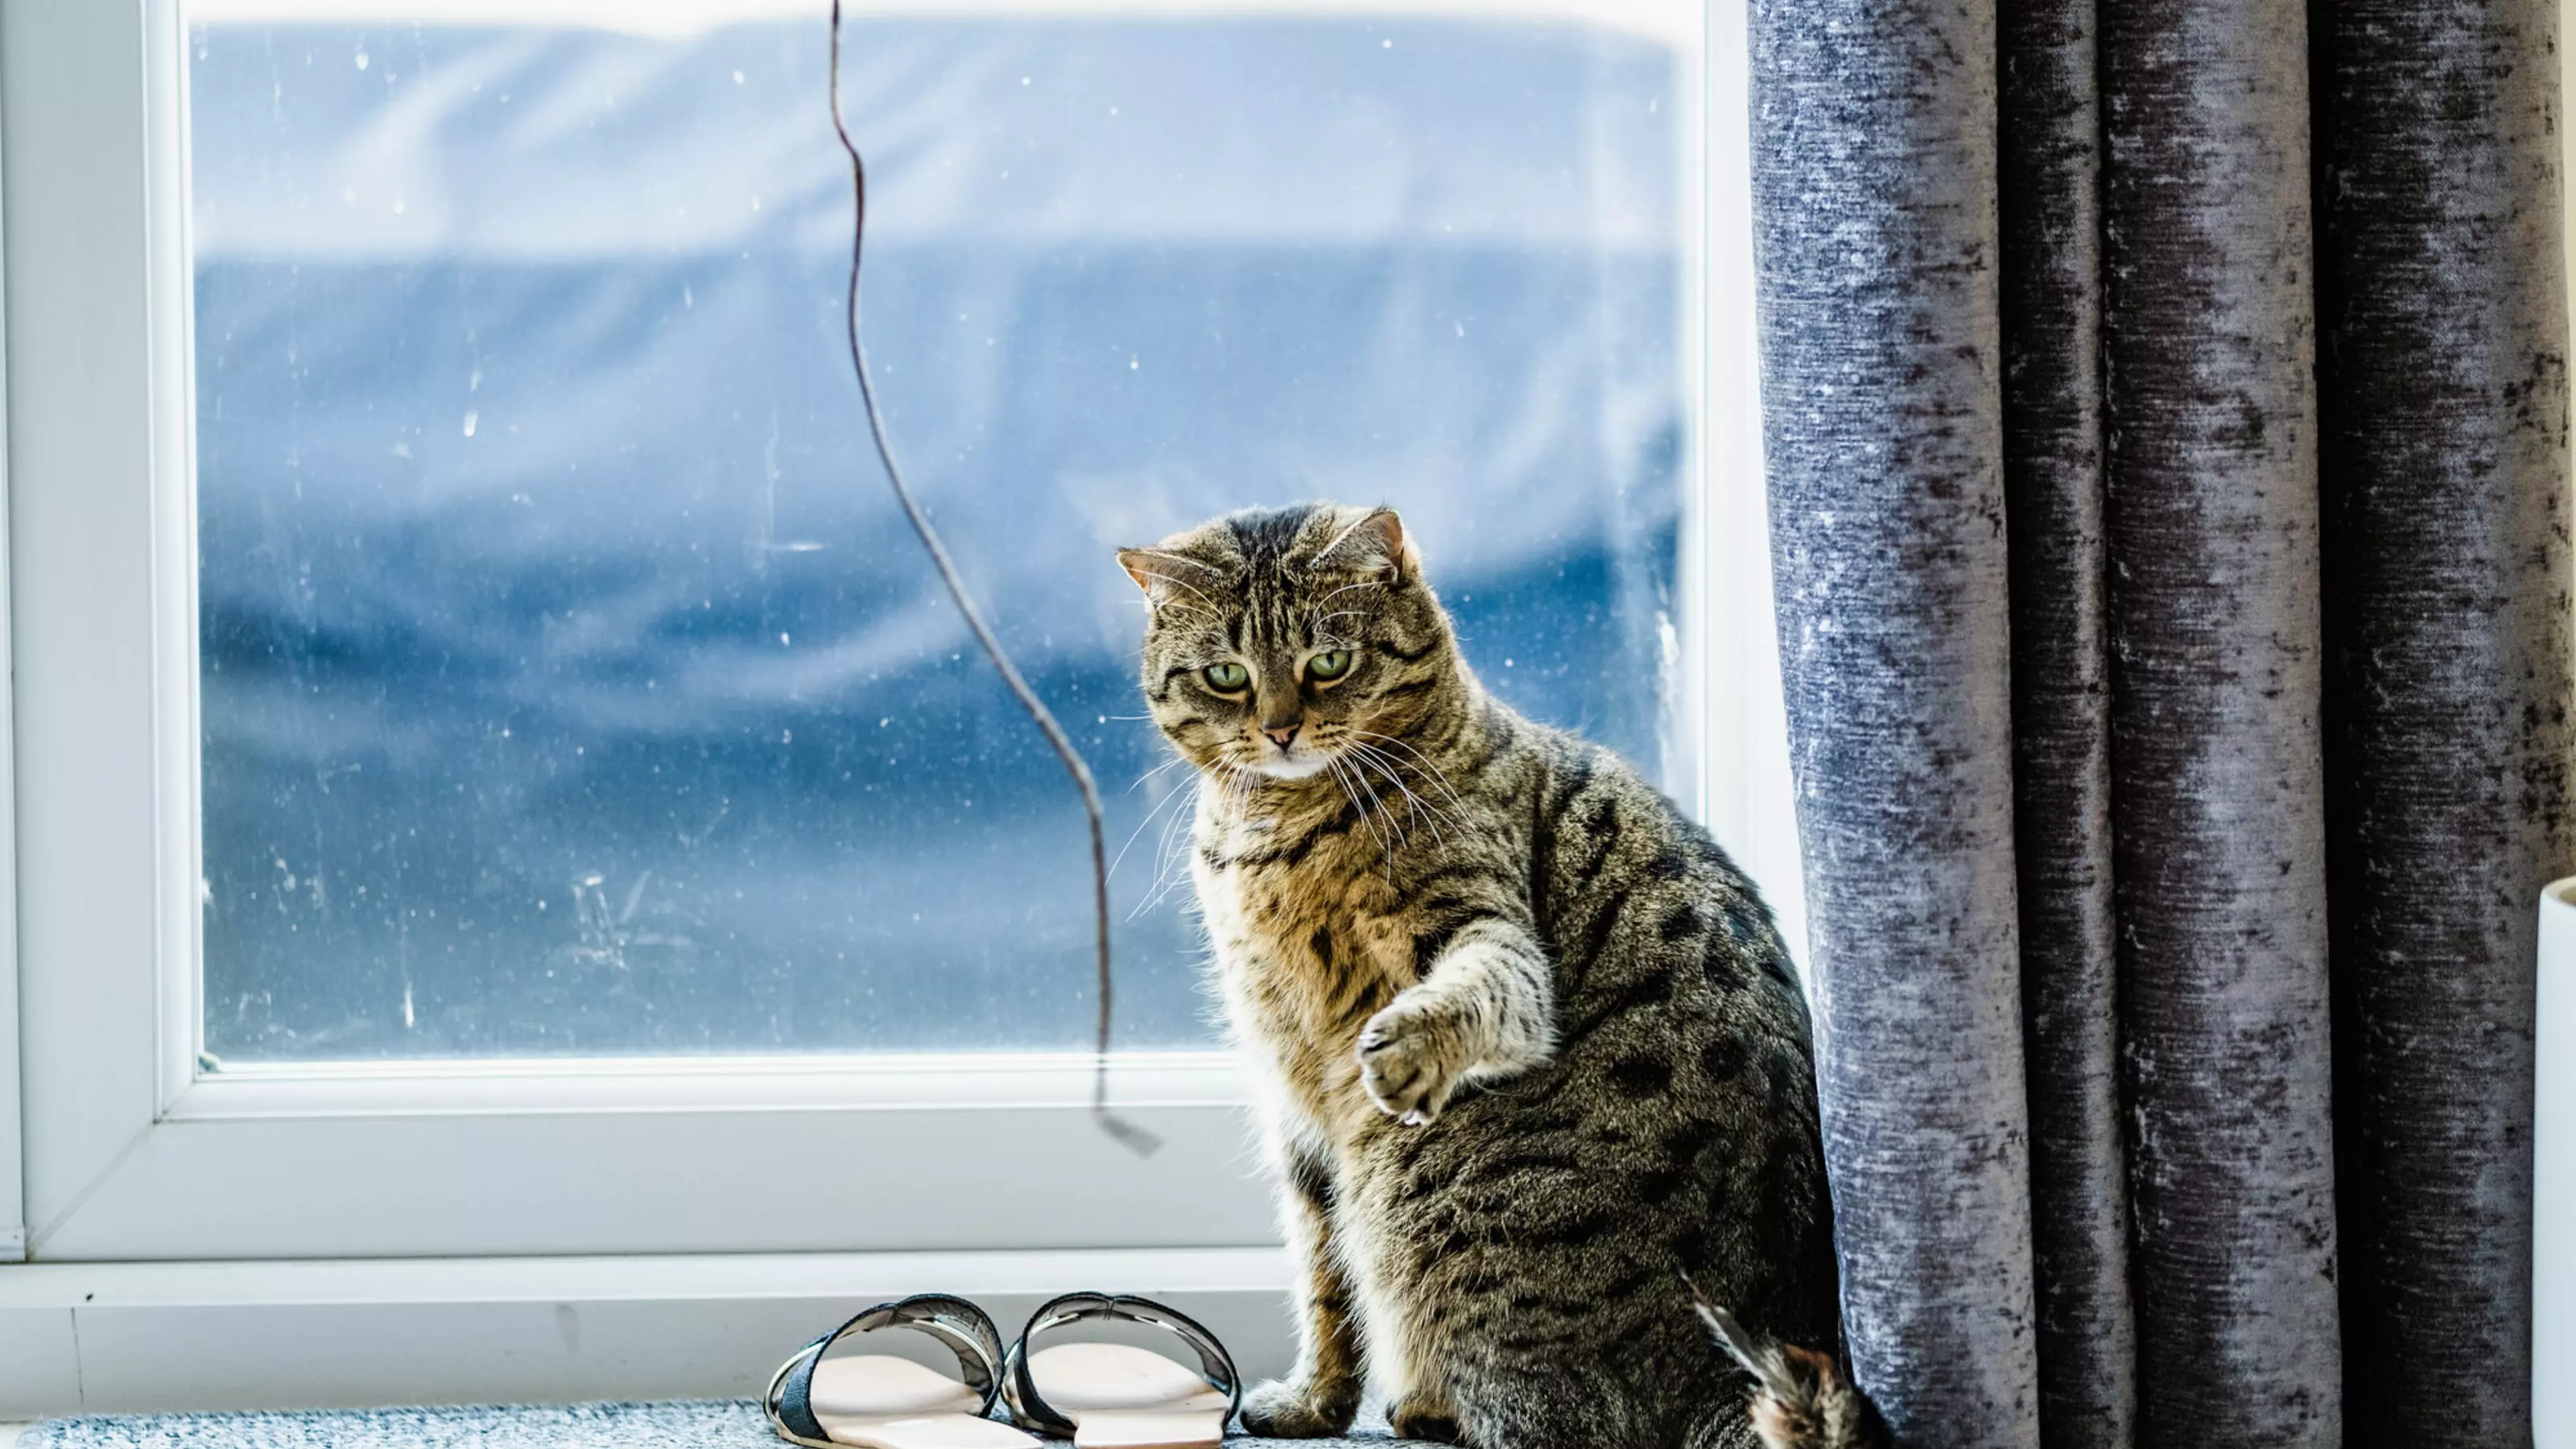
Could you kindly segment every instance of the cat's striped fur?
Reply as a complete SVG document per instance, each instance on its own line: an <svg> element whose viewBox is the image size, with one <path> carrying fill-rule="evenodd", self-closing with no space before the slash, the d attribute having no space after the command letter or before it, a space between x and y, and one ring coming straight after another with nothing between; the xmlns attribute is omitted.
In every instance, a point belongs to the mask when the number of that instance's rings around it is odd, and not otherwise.
<svg viewBox="0 0 2576 1449"><path fill-rule="evenodd" d="M1804 1002L1765 905L1713 842L1615 755L1522 718L1487 694L1467 666L1400 522L1392 512L1319 505L1233 515L1120 557L1152 600L1142 678L1156 721L1203 775L1191 862L1230 1025L1266 1083L1263 1117L1289 1241L1303 1263L1303 1353L1295 1374L1250 1396L1244 1420L1258 1434L1319 1437L1347 1427L1370 1380L1387 1392L1398 1431L1493 1449L1864 1445L1883 1428L1815 1405L1865 1401L1836 1376L1837 1293ZM1799 1345L1768 1379L1739 1369L1693 1314L1692 1283L1740 1320L1743 1345Z"/></svg>

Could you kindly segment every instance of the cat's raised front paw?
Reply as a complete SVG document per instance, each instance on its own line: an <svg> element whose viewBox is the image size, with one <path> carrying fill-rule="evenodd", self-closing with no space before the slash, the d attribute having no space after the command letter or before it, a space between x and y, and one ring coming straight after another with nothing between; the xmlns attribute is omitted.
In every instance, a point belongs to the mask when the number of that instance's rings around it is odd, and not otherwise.
<svg viewBox="0 0 2576 1449"><path fill-rule="evenodd" d="M1415 989L1399 994L1394 1003L1371 1018L1357 1038L1362 1084L1371 1101L1381 1110L1408 1126L1428 1124L1446 1107L1465 1064L1466 1044L1458 1023L1435 1002L1418 998Z"/></svg>
<svg viewBox="0 0 2576 1449"><path fill-rule="evenodd" d="M1356 1415L1359 1397L1355 1384L1346 1392L1324 1393L1302 1382L1275 1380L1259 1385L1245 1395L1240 1412L1244 1430L1256 1437L1287 1438L1324 1438L1345 1434Z"/></svg>

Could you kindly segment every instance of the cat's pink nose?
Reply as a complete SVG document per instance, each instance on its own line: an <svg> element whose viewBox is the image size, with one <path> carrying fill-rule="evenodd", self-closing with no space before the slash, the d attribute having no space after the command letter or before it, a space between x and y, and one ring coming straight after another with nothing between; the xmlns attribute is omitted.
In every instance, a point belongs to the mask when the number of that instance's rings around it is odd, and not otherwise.
<svg viewBox="0 0 2576 1449"><path fill-rule="evenodd" d="M1284 751L1291 747L1300 725L1295 722L1283 727L1264 726L1262 732L1266 736Z"/></svg>

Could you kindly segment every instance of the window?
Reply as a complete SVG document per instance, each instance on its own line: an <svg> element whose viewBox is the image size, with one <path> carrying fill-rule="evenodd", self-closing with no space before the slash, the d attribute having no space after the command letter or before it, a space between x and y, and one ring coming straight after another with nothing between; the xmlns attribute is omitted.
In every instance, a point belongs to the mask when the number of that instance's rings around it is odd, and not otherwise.
<svg viewBox="0 0 2576 1449"><path fill-rule="evenodd" d="M664 32L620 30L624 5L581 5L563 23L417 23L400 0L356 0L294 24L214 0L188 8L206 1051L222 1064L412 1057L1080 1048L1090 1037L1090 882L1072 793L950 608L874 469L841 346L849 177L824 117L818 15L737 19L720 3L668 7ZM1689 53L1627 26L1431 15L1385 21L1259 12L1196 17L867 15L852 22L846 90L876 165L868 327L900 442L1006 632L1116 794L1129 1045L1209 1041L1172 835L1188 792L1136 699L1136 594L1109 554L1244 503L1329 494L1402 506L1497 690L1687 780L1677 569L1686 462Z"/></svg>
<svg viewBox="0 0 2576 1449"><path fill-rule="evenodd" d="M1135 598L1108 553L1241 503L1334 494L1403 508L1491 686L1520 707L1618 746L1703 810L1795 919L1752 429L1739 74L1709 108L1698 6L1501 0L873 7L852 23L847 97L875 170L867 326L900 448L1022 664L1079 735L1111 795L1121 924L1118 1100L1170 1144L1142 1162L1088 1128L1086 875L1072 796L935 589L866 454L839 342L848 181L824 121L820 7L691 0L159 0L9 12L5 120L27 1237L38 1260L1234 1246L1273 1239L1243 1147L1242 1086L1210 1028L1157 834L1183 805L1134 695Z"/></svg>

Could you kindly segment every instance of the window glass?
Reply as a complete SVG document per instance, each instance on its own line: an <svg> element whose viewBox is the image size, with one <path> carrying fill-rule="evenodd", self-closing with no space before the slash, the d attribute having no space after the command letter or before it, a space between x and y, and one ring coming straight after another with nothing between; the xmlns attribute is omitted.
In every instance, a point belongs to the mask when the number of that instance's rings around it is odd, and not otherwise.
<svg viewBox="0 0 2576 1449"><path fill-rule="evenodd" d="M940 593L869 454L841 339L849 177L827 124L822 13L746 17L740 7L548 3L418 15L357 0L210 0L189 10L205 911L203 1043L222 1063L422 1057L1080 1048L1091 1024L1087 859L1077 798ZM1110 552L1242 505L1324 496L1399 506L1488 683L1520 708L1618 747L1679 786L1677 549L1692 417L1686 360L1694 8L1569 3L1483 14L1452 4L1372 20L1245 6L1136 18L1036 3L854 17L844 91L873 172L866 328L898 449L1008 644L1089 753L1110 802L1124 1046L1212 1042L1175 830L1188 805L1132 682L1142 610Z"/></svg>

